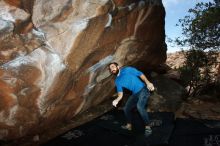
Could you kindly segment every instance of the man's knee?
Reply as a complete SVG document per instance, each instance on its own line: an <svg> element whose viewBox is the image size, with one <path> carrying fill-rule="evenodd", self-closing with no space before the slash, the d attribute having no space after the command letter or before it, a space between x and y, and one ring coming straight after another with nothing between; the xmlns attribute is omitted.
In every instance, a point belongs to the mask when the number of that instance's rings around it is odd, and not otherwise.
<svg viewBox="0 0 220 146"><path fill-rule="evenodd" d="M124 108L123 106L123 111L126 112L130 111L129 110L126 106Z"/></svg>
<svg viewBox="0 0 220 146"><path fill-rule="evenodd" d="M132 108L128 106L124 106L123 109L124 112L129 112L133 109Z"/></svg>
<svg viewBox="0 0 220 146"><path fill-rule="evenodd" d="M140 112L145 110L145 107L141 104L137 104L137 110Z"/></svg>

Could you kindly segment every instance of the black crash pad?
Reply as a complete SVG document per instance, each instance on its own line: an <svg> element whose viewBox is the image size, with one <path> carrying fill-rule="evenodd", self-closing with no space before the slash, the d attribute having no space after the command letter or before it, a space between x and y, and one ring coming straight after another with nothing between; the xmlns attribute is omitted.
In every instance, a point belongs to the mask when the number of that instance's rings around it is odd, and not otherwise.
<svg viewBox="0 0 220 146"><path fill-rule="evenodd" d="M163 112L160 113L149 113L149 116L154 127L152 128L153 132L152 133L149 137L144 136L146 137L143 138L146 144L153 145L164 145L168 144L173 130L174 128L174 117L173 113ZM102 116L100 119L104 119L103 121L99 122L98 121L98 125L109 130L126 136L129 138L129 136L136 139L136 138L140 139L144 134L144 125L141 120L139 114L136 112L134 113L133 122L134 127L132 131L124 130L120 127L125 123L124 115L122 111L112 111Z"/></svg>
<svg viewBox="0 0 220 146"><path fill-rule="evenodd" d="M113 110L108 112L97 118L81 126L75 128L59 136L42 145L49 146L59 146L63 145L80 146L134 146L163 145L167 145L171 136L174 125L174 117L173 113L149 113L149 116L153 122L155 127L152 128L153 132L149 137L144 136L144 125L137 111L134 111L133 118L132 122L134 126L132 131L125 130L121 128L121 125L125 124L125 119L123 111L117 110Z"/></svg>

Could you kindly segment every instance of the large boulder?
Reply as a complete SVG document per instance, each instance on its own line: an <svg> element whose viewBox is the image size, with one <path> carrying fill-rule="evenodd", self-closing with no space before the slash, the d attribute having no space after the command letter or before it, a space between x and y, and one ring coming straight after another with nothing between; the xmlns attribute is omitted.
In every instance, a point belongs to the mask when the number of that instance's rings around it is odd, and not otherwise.
<svg viewBox="0 0 220 146"><path fill-rule="evenodd" d="M121 65L134 64L138 65L142 64L143 67L153 67L165 62L166 56L164 22L165 12L161 0L152 0L140 1L132 0L128 1L122 0L118 1L108 0L64 0L60 1L56 0L2 0L0 3L0 139L13 139L40 132L60 122L68 120L72 118L76 115L98 104L107 99L114 90L114 85L106 67L107 64L112 61L118 61Z"/></svg>
<svg viewBox="0 0 220 146"><path fill-rule="evenodd" d="M181 106L176 113L176 116L182 118L191 118L209 120L220 120L220 102L218 98L215 98L211 96L207 95L202 95L202 96L191 98L190 98L181 105Z"/></svg>
<svg viewBox="0 0 220 146"><path fill-rule="evenodd" d="M173 80L163 75L159 75L155 77L154 78L153 82L156 88L156 89L152 94L150 97L149 102L148 110L152 111L153 112L159 112L157 111L164 112L173 112L175 113L181 106L184 100L183 100L186 95L186 91L183 86L180 85L180 84Z"/></svg>

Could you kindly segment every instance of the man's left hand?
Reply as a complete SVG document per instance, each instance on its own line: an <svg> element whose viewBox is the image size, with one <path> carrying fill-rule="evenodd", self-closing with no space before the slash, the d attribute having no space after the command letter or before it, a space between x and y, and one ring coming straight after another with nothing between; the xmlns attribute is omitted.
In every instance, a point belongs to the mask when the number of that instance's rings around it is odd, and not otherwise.
<svg viewBox="0 0 220 146"><path fill-rule="evenodd" d="M154 91L155 89L153 84L152 83L148 83L147 86L147 87L150 91Z"/></svg>

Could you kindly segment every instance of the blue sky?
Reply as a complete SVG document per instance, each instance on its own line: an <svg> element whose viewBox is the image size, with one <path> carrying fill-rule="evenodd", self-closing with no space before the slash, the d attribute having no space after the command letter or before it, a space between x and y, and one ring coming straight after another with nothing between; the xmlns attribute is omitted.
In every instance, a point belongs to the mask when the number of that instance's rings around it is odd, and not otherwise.
<svg viewBox="0 0 220 146"><path fill-rule="evenodd" d="M175 26L178 22L178 20L182 18L186 15L188 14L188 9L193 8L197 4L195 3L202 2L207 2L211 1L212 3L212 0L162 0L164 6L166 11L165 26L166 35L170 38L173 39L179 36L181 36L181 28L177 26ZM180 51L180 48L172 45L167 42L166 42L168 46L168 51L166 52L171 52Z"/></svg>

